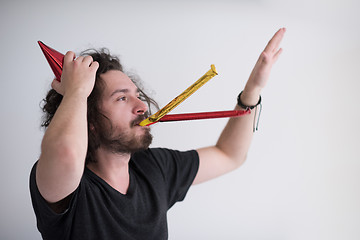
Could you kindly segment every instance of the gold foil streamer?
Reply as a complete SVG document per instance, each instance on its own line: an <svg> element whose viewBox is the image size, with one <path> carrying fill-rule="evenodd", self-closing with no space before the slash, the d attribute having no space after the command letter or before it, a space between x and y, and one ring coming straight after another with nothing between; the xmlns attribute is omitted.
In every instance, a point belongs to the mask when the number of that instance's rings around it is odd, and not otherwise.
<svg viewBox="0 0 360 240"><path fill-rule="evenodd" d="M206 73L199 79L189 87L186 90L176 97L164 107L157 112L141 122L140 122L139 126L144 126L149 125L158 121L164 116L174 109L177 106L192 94L196 91L213 77L217 75L218 74L216 70L214 65L211 65L211 69Z"/></svg>

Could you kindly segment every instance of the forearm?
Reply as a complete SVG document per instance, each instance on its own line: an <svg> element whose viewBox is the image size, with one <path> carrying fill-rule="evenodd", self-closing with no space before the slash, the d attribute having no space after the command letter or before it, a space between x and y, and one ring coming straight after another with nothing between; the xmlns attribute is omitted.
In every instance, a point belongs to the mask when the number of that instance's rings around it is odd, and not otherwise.
<svg viewBox="0 0 360 240"><path fill-rule="evenodd" d="M193 184L197 184L214 178L238 168L245 160L250 146L253 135L253 121L255 112L254 109L251 113L235 118L230 118L218 140L217 144L215 146L203 148L197 150L199 155L200 161L199 170ZM234 109L241 109L238 105ZM246 92L243 92L244 95L246 96Z"/></svg>
<svg viewBox="0 0 360 240"><path fill-rule="evenodd" d="M45 133L41 146L41 154L37 168L37 177L39 190L48 201L53 202L61 199L72 192L77 186L82 176L87 149L87 98L76 94L65 95L54 116L48 128Z"/></svg>
<svg viewBox="0 0 360 240"><path fill-rule="evenodd" d="M218 148L227 156L238 165L242 164L245 160L252 141L254 124L254 120L256 109L255 107L250 114L235 118L231 118L228 122L218 140L216 147ZM255 106L258 102L260 94L260 90L247 88L246 87L241 95L241 101L244 105L251 106ZM237 104L236 109L241 109Z"/></svg>
<svg viewBox="0 0 360 240"><path fill-rule="evenodd" d="M51 122L44 135L41 147L42 158L44 156L49 159L61 158L61 156L56 156L57 153L71 153L81 159L85 159L87 148L87 98L79 96L75 94L71 96L64 96L64 97Z"/></svg>

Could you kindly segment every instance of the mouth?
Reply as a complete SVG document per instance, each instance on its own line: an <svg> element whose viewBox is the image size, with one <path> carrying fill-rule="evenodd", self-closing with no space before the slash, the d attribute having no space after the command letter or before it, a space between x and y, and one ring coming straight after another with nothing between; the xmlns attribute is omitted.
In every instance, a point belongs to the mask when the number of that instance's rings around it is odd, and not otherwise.
<svg viewBox="0 0 360 240"><path fill-rule="evenodd" d="M135 127L149 127L147 126L142 126L138 123L133 125Z"/></svg>
<svg viewBox="0 0 360 240"><path fill-rule="evenodd" d="M143 115L139 115L136 119L132 121L131 126L134 127L149 127L147 126L141 126L140 123L145 119L147 118Z"/></svg>

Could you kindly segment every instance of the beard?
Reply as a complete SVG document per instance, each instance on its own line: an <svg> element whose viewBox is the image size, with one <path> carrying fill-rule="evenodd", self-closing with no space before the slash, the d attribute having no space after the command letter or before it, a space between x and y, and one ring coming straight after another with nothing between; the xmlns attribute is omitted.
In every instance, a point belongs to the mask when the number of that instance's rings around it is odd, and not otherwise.
<svg viewBox="0 0 360 240"><path fill-rule="evenodd" d="M139 115L137 118L130 123L130 128L126 130L115 131L118 129L113 129L112 123L109 127L104 126L99 130L100 144L101 146L113 153L126 154L131 154L141 150L144 150L148 148L152 141L153 137L150 132L150 128L142 128L142 135L137 135L131 130L136 127L140 127L137 124L147 117L143 115ZM120 132L115 134L114 132Z"/></svg>

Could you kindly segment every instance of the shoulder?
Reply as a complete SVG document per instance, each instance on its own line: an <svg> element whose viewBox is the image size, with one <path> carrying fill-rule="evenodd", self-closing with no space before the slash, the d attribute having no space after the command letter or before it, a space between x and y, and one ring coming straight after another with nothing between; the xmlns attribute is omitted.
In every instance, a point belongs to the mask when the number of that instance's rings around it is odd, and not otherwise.
<svg viewBox="0 0 360 240"><path fill-rule="evenodd" d="M198 160L199 158L198 154L196 150L192 150L184 151L176 150L165 148L149 148L149 149L142 151L137 152L133 154L132 159L135 161L139 161L143 160L149 162L149 161L153 161L163 165L168 163L172 161L191 160Z"/></svg>
<svg viewBox="0 0 360 240"><path fill-rule="evenodd" d="M133 154L131 162L134 168L148 172L152 170L156 171L161 170L162 174L166 175L173 171L177 169L181 169L185 170L189 168L193 168L197 169L199 164L199 157L197 151L195 150L182 151L165 148L149 148L149 149L142 151Z"/></svg>
<svg viewBox="0 0 360 240"><path fill-rule="evenodd" d="M143 156L158 158L165 158L188 157L197 157L198 155L196 150L191 150L183 151L165 148L150 148L143 151L141 151L134 153L133 157L145 157Z"/></svg>

